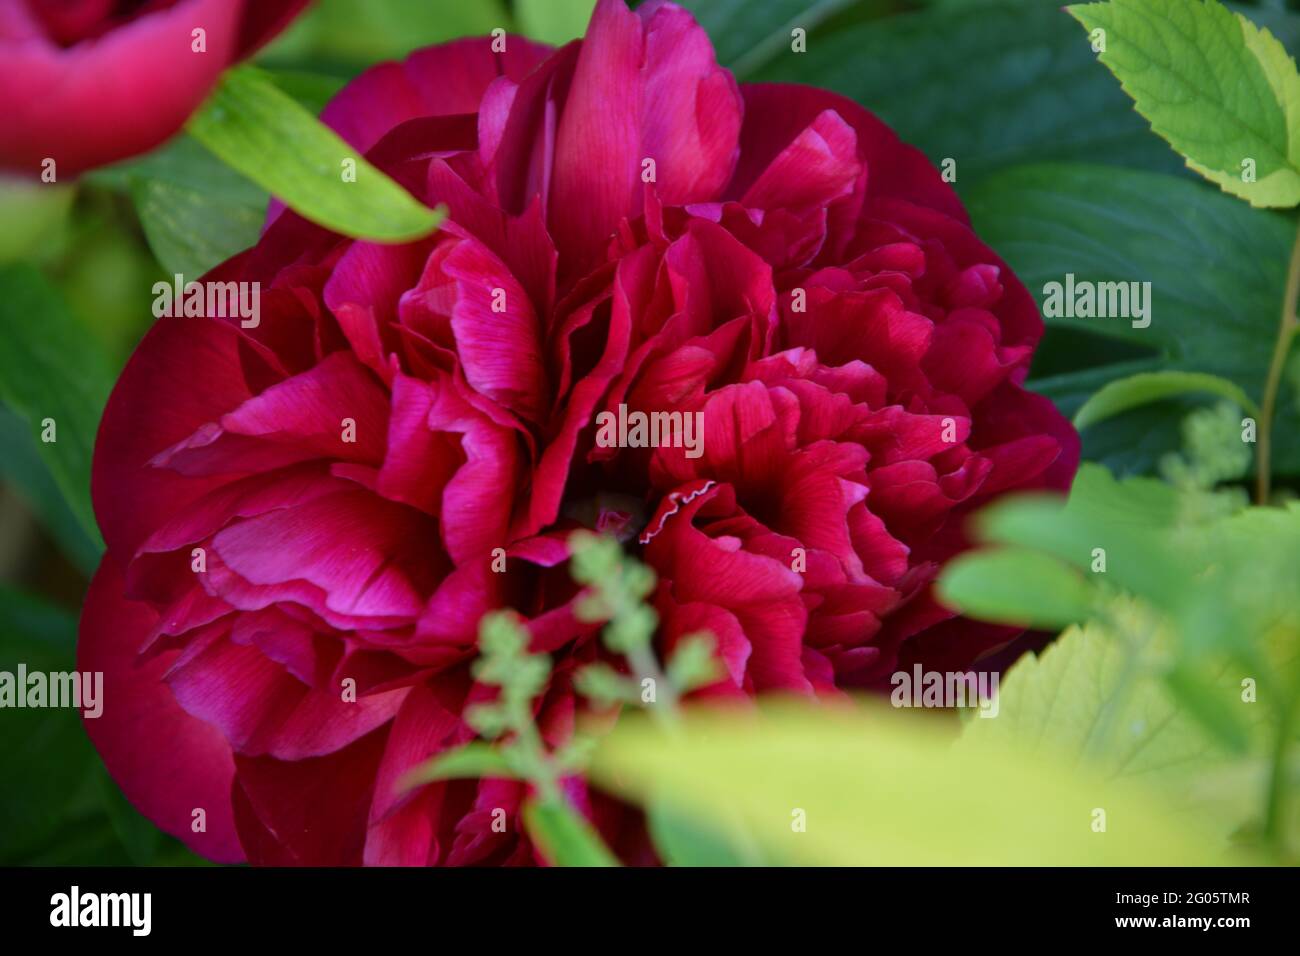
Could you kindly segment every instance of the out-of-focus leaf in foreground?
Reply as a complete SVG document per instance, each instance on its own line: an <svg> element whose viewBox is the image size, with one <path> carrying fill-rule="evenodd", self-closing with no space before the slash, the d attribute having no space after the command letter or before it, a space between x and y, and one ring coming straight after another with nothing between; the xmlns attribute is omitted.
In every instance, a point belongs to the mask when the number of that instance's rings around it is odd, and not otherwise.
<svg viewBox="0 0 1300 956"><path fill-rule="evenodd" d="M661 732L645 721L624 720L597 749L591 773L601 785L641 804L662 800L723 834L740 830L780 860L805 864L882 865L1151 865L1190 865L1226 862L1222 844L1194 820L1169 821L1160 801L1122 780L1107 781L1083 767L1041 756L1030 760L993 742L975 741L954 749L951 737L925 721L907 720L886 709L866 708L860 713L792 704L771 706L759 715L692 712L677 735ZM1104 811L1105 831L1095 829L1099 810Z"/></svg>

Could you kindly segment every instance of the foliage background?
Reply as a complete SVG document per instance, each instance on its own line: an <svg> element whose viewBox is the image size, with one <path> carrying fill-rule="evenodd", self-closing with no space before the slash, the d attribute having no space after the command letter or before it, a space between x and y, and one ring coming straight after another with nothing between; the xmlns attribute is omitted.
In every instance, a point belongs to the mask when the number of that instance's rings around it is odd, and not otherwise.
<svg viewBox="0 0 1300 956"><path fill-rule="evenodd" d="M1276 333L1295 215L1255 209L1204 182L1157 136L1089 48L1080 25L1049 0L687 0L740 80L800 82L836 89L872 109L935 162L957 159L957 187L982 237L1009 261L1031 291L1071 271L1080 279L1153 282L1155 323L1141 331L1123 322L1051 321L1029 383L1071 415L1104 384L1135 372L1185 369L1221 375L1259 401ZM183 134L154 153L52 188L0 182L0 669L71 670L78 607L102 549L88 500L90 450L104 400L126 358L151 321L152 284L177 272L195 276L255 241L268 194ZM7 711L0 736L0 863L202 863L138 815L110 782L72 711ZM315 112L347 79L375 61L400 57L418 47L503 26L557 43L581 33L590 0L320 0L309 14L257 58L279 87ZM1084 457L1121 477L1169 475L1161 463L1188 443L1184 420L1213 404L1203 396L1176 396L1116 416L1085 431ZM1300 482L1300 364L1290 363L1275 426L1274 483L1285 494ZM1271 30L1294 56L1300 48L1300 2L1259 0L1230 6ZM726 798L704 755L675 763L691 808ZM1124 657L1110 657L1099 624L1069 645L1077 668L1122 670ZM1030 662L1020 676L1027 697L1049 695L1065 666L1065 655ZM745 779L781 742L770 738L761 754L738 741L722 778ZM880 793L877 814L959 819L950 805L905 806ZM651 766L656 756L633 740L629 754L608 757L614 767ZM60 423L57 449L39 443L39 420L48 413ZM1032 716L991 723L1004 736L1047 723ZM809 29L809 53L789 54L790 26ZM1128 697L1151 709L1171 684ZM819 729L829 749L806 759L834 760L838 737ZM1292 558L1293 529L1279 532L1278 554ZM876 767L884 773L915 751L910 744ZM913 839L894 850L927 858L925 846ZM1002 833L1011 841L1043 839L1042 832ZM1162 503L1171 500L1151 482L1139 486ZM1244 486L1249 474L1230 469L1224 477ZM1228 726L1213 713L1201 725ZM1275 582L1294 591L1295 575Z"/></svg>

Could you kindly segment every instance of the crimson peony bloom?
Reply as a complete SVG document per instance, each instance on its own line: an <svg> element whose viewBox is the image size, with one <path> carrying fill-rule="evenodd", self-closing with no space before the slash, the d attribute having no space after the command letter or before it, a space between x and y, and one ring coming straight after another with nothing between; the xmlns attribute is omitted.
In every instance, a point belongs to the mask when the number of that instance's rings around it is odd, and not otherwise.
<svg viewBox="0 0 1300 956"><path fill-rule="evenodd" d="M0 168L37 177L46 158L55 160L59 178L147 151L173 135L208 93L222 71L273 37L306 5L307 0L0 0L0 145Z"/></svg>
<svg viewBox="0 0 1300 956"><path fill-rule="evenodd" d="M657 573L661 652L696 628L714 632L726 677L702 693L741 696L774 690L826 697L880 684L895 667L963 668L1016 633L956 618L930 594L940 564L964 546L960 523L971 510L1012 489L1067 487L1077 464L1077 437L1051 404L1019 387L1042 329L1034 301L1004 263L973 234L958 199L927 160L859 106L825 91L781 84L738 87L691 16L673 4L600 2L584 40L554 51L513 36L495 53L488 38L457 41L363 73L328 106L324 120L425 202L447 206L449 221L429 239L396 247L346 239L280 211L256 246L214 270L209 281L261 282L261 321L164 316L144 338L109 401L95 450L93 498L109 551L91 587L81 628L80 667L105 672L105 713L86 727L116 780L140 810L209 858L277 864L444 864L533 862L518 820L521 783L454 781L399 794L394 783L421 760L473 738L461 714L490 693L469 674L482 613L514 607L557 667L537 714L553 744L569 737L579 707L570 676L602 653L595 627L577 621L566 539L580 525L617 531ZM628 447L595 440L602 415L699 415L701 446ZM625 860L651 859L638 818L574 779L570 792Z"/></svg>

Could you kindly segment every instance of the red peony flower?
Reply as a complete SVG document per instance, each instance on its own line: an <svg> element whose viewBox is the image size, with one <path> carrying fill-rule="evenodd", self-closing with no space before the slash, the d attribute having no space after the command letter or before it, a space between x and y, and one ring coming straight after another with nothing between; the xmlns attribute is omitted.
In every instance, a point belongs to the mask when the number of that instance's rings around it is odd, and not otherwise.
<svg viewBox="0 0 1300 956"><path fill-rule="evenodd" d="M207 94L223 70L273 37L307 4L303 0L0 0L0 155L0 167L31 176L41 175L46 158L55 160L57 176L71 175L152 149L174 134Z"/></svg>
<svg viewBox="0 0 1300 956"><path fill-rule="evenodd" d="M208 280L262 283L260 324L244 329L238 319L163 317L143 340L109 402L96 447L93 495L109 553L92 585L83 619L79 666L105 672L105 714L86 726L115 778L141 811L212 859L305 864L527 863L535 858L516 820L523 785L503 781L437 783L403 795L394 783L417 763L473 737L461 714L489 693L469 675L481 614L512 606L557 666L538 718L551 742L566 740L579 707L569 676L601 652L595 627L576 620L566 538L578 526L617 530L657 572L661 651L699 627L715 633L727 676L705 693L746 695L776 689L823 697L878 684L897 666L964 667L1015 633L955 618L930 595L938 567L964 545L960 523L972 509L1012 489L1067 486L1077 464L1077 437L1049 402L1019 387L1042 328L1033 300L1005 264L972 233L960 202L924 157L859 106L825 91L793 86L737 86L692 18L673 4L600 2L585 39L554 51L512 36L498 54L488 38L458 41L364 73L323 114L354 147L450 218L434 237L398 247L347 240L281 211L256 246L219 267ZM640 822L629 812L572 781L573 796L627 860L649 858ZM682 441L636 446L636 423L676 414Z"/></svg>

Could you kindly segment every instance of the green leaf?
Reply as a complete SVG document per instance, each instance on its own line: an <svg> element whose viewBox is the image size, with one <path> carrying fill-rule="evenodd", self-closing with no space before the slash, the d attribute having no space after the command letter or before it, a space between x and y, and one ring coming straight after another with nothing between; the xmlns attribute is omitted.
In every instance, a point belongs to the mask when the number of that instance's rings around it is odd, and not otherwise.
<svg viewBox="0 0 1300 956"><path fill-rule="evenodd" d="M1026 550L1003 548L962 554L947 565L938 584L938 593L943 602L966 615L980 619L1044 628L1057 628L1086 619L1093 608L1095 593L1077 572L1057 562Z"/></svg>
<svg viewBox="0 0 1300 956"><path fill-rule="evenodd" d="M71 708L7 708L3 711L4 733L0 734L0 763L7 783L0 791L0 865L67 865L190 864L201 860L138 813L114 785L87 736L79 712ZM77 621L73 612L0 585L0 671L16 674L19 663L25 664L28 673L74 671Z"/></svg>
<svg viewBox="0 0 1300 956"><path fill-rule="evenodd" d="M98 786L95 774L98 761L74 709L4 709L4 733L0 735L0 761L8 785L0 788L0 862L9 865L36 860L49 846L67 840L75 830L106 830L106 820L100 815ZM75 667L73 653L76 636L76 619L71 613L5 587L0 587L0 671L16 674L19 663L30 672L68 671ZM99 851L107 853L114 842L109 834L108 845Z"/></svg>
<svg viewBox="0 0 1300 956"><path fill-rule="evenodd" d="M1189 393L1202 392L1219 395L1233 402L1250 415L1258 419L1260 413L1257 404L1236 384L1220 377L1203 373L1169 371L1140 373L1111 382L1098 391L1075 413L1074 424L1077 429L1082 430L1130 409L1173 396Z"/></svg>
<svg viewBox="0 0 1300 956"><path fill-rule="evenodd" d="M655 847L663 861L670 866L685 867L748 867L769 865L758 849L743 833L735 831L729 833L719 829L703 826L689 815L676 809L669 802L659 801L650 804L647 810L647 822Z"/></svg>
<svg viewBox="0 0 1300 956"><path fill-rule="evenodd" d="M597 707L606 708L617 702L636 702L639 698L639 686L636 681L617 671L611 665L601 662L597 662L583 667L574 674L574 685L580 694L593 702Z"/></svg>
<svg viewBox="0 0 1300 956"><path fill-rule="evenodd" d="M1165 675L1165 685L1170 695L1186 714L1195 720L1203 731L1227 751L1236 754L1246 753L1250 745L1249 735L1242 722L1242 702L1239 689L1235 684L1226 688L1216 687L1191 668L1179 666Z"/></svg>
<svg viewBox="0 0 1300 956"><path fill-rule="evenodd" d="M0 398L26 422L54 479L81 526L96 546L102 546L90 499L91 456L98 423L112 383L112 375L95 339L84 331L47 280L30 266L17 265L0 268ZM47 419L53 421L53 441L41 440Z"/></svg>
<svg viewBox="0 0 1300 956"><path fill-rule="evenodd" d="M1169 535L1178 515L1179 501L1172 488L1159 481L1138 478L1117 483L1103 467L1090 463L1081 466L1067 501L1047 495L1024 495L1003 499L981 511L975 520L979 535L984 541L1043 552L1115 585L1156 602L1163 609L1177 609L1188 589L1194 569L1190 558L1177 552ZM1104 551L1105 571L1093 570L1097 549Z"/></svg>
<svg viewBox="0 0 1300 956"><path fill-rule="evenodd" d="M513 769L500 749L484 741L473 741L453 750L437 756L408 772L399 783L399 789L404 791L425 784L440 780L489 778L518 779L520 775Z"/></svg>
<svg viewBox="0 0 1300 956"><path fill-rule="evenodd" d="M0 175L0 222L5 222L5 228L0 233L0 263L30 258L59 231L66 219L76 193L75 185L47 184L36 180Z"/></svg>
<svg viewBox="0 0 1300 956"><path fill-rule="evenodd" d="M1228 737L1234 749L1262 741L1263 708L1241 702L1237 673L1221 666L1213 682L1197 678L1197 697L1171 692L1171 686L1191 691L1191 680L1171 681L1161 675L1172 649L1168 638L1160 632L1144 647L1129 647L1096 625L1069 629L1042 653L1021 658L1000 682L998 718L994 720L973 719L965 725L959 750L972 745L998 745L1018 751L1026 759L1052 758L1082 762L1108 780L1133 782L1158 790L1170 812L1185 813L1206 809L1202 781L1230 764L1234 751L1223 746ZM1239 802L1227 816L1206 812L1201 819L1227 836L1257 808L1255 802ZM1209 708L1216 715L1216 726L1209 731L1201 718Z"/></svg>
<svg viewBox="0 0 1300 956"><path fill-rule="evenodd" d="M61 552L89 579L99 564L103 549L91 536L71 509L41 456L38 440L24 420L6 407L0 405L0 447L5 451L0 457L0 476L15 487L44 527L54 538Z"/></svg>
<svg viewBox="0 0 1300 956"><path fill-rule="evenodd" d="M515 9L521 32L529 38L558 46L583 36L595 4L595 0L516 0Z"/></svg>
<svg viewBox="0 0 1300 956"><path fill-rule="evenodd" d="M1048 282L1063 283L1069 273L1079 282L1150 282L1150 326L1136 329L1128 319L1047 318L1049 346L1057 329L1082 330L1116 345L1117 357L1107 363L1058 372L1048 379L1031 379L1028 386L1053 399L1066 414L1073 414L1095 391L1111 381L1146 371L1186 371L1218 376L1239 386L1255 401L1261 397L1280 315L1295 222L1283 214L1259 211L1190 180L1098 166L1049 164L1011 169L980 182L967 197L976 232L1005 258L1041 305ZM1151 472L1162 455L1179 447L1181 421L1190 407L1181 400L1134 410L1087 432L1083 454L1118 471ZM1300 473L1300 442L1279 443L1275 468L1287 474ZM1300 432L1300 417L1291 407L1280 411L1277 434ZM1134 360L1133 348L1147 351L1149 358Z"/></svg>
<svg viewBox="0 0 1300 956"><path fill-rule="evenodd" d="M584 867L607 867L620 865L616 859L605 846L592 826L561 798L547 800L529 799L523 809L525 825L531 838L546 859L554 865Z"/></svg>
<svg viewBox="0 0 1300 956"><path fill-rule="evenodd" d="M809 49L819 49L821 35L814 30L853 0L767 0L759 5L749 0L687 0L681 5L690 10L709 35L719 62L729 67L741 78L746 78L763 65L791 51L792 30L799 27L807 31Z"/></svg>
<svg viewBox="0 0 1300 956"><path fill-rule="evenodd" d="M188 131L219 158L285 202L304 217L341 234L384 242L407 242L434 231L443 214L426 207L375 167L255 68L241 67L226 72L213 95L188 123ZM355 161L356 182L343 181L345 160Z"/></svg>
<svg viewBox="0 0 1300 956"><path fill-rule="evenodd" d="M856 713L800 705L768 706L762 714L688 713L681 734L661 734L645 720L623 719L597 750L590 775L600 785L646 806L665 799L703 826L742 826L760 846L780 859L807 865L1174 865L1223 859L1221 846L1196 819L1177 826L1167 820L1162 804L1128 781L1104 780L1073 763L1043 755L1030 760L992 742L953 748L948 733L931 721L907 719L887 708L864 706ZM1101 806L1107 813L1106 833L1092 831L1093 810Z"/></svg>
<svg viewBox="0 0 1300 956"><path fill-rule="evenodd" d="M777 56L745 79L802 83L832 89L852 98L885 120L904 140L917 146L937 165L946 156L956 159L956 186L963 193L982 176L1012 164L1048 160L1090 160L1171 172L1180 169L1178 160L1130 107L1125 96L1078 35L1078 28L1057 4L1020 0L961 4L848 25L815 37L806 54L791 53L788 38ZM746 4L745 16L756 8Z"/></svg>
<svg viewBox="0 0 1300 956"><path fill-rule="evenodd" d="M306 61L323 61L329 64L367 67L384 60L402 59L415 50L461 37L487 35L495 28L510 28L510 19L501 0L319 0L258 58L263 62L299 64Z"/></svg>
<svg viewBox="0 0 1300 956"><path fill-rule="evenodd" d="M129 193L133 201L151 251L168 273L194 279L256 242L266 215L269 193L223 163L190 136L181 134L160 149L141 158L90 173L88 179L100 185Z"/></svg>
<svg viewBox="0 0 1300 956"><path fill-rule="evenodd" d="M703 631L687 635L678 642L667 664L666 675L673 686L685 693L711 683L723 677L722 669L715 654L717 643L715 636L711 632Z"/></svg>
<svg viewBox="0 0 1300 956"><path fill-rule="evenodd" d="M1098 54L1134 101L1137 110L1187 161L1188 166L1233 194L1261 207L1290 207L1300 203L1300 74L1280 43L1272 35L1214 0L1112 0L1067 8L1089 31L1105 30L1105 51ZM1254 182L1246 181L1244 164L1254 163Z"/></svg>

